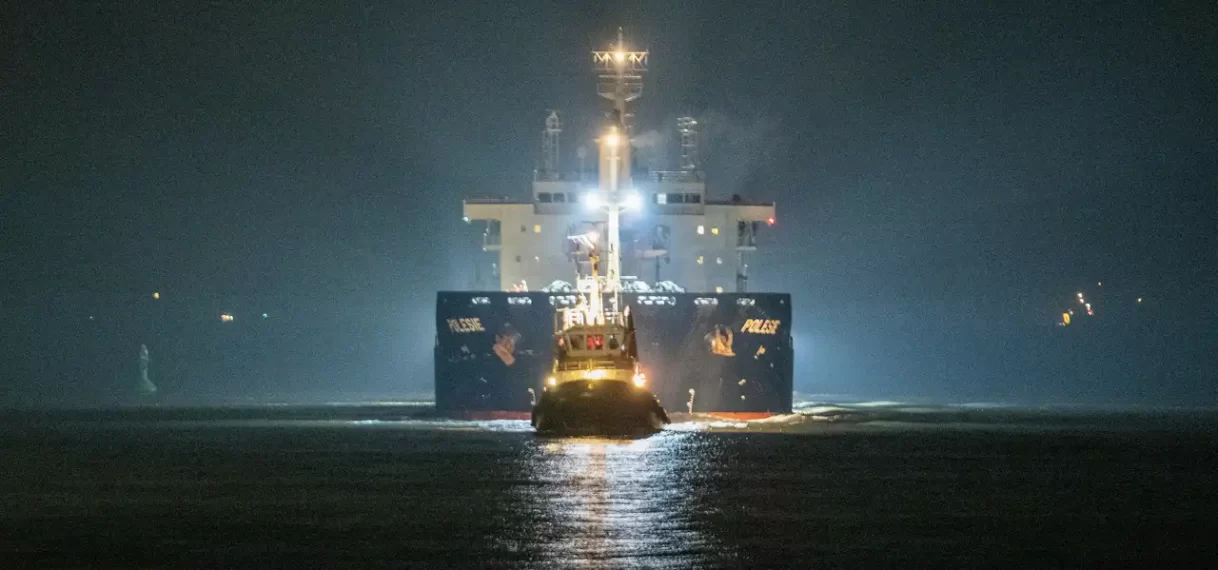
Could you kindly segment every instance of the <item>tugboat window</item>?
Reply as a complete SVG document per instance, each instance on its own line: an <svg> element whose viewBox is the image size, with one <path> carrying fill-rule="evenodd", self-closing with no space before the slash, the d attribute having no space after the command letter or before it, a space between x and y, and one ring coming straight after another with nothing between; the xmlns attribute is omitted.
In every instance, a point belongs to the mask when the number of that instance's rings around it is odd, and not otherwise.
<svg viewBox="0 0 1218 570"><path fill-rule="evenodd" d="M538 194L538 201L542 203L548 203L552 202L552 194L547 192L543 192Z"/></svg>

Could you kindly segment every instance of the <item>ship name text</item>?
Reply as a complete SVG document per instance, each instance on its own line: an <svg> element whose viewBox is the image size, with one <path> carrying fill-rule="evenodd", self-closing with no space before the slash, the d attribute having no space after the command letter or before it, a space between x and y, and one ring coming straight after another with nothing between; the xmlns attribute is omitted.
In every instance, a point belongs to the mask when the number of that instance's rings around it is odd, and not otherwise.
<svg viewBox="0 0 1218 570"><path fill-rule="evenodd" d="M758 319L747 319L741 328L741 332L745 332L759 334L776 335L781 322L780 320Z"/></svg>
<svg viewBox="0 0 1218 570"><path fill-rule="evenodd" d="M475 317L473 318L451 318L446 320L451 332L458 333L465 333L482 332L486 331L481 322L480 318Z"/></svg>

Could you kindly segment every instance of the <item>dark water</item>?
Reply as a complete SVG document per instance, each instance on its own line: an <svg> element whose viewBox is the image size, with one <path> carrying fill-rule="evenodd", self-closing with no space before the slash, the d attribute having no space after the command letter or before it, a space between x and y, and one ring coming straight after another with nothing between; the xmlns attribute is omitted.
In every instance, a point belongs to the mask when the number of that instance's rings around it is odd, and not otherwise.
<svg viewBox="0 0 1218 570"><path fill-rule="evenodd" d="M942 566L952 567L1077 565L1137 561L1158 566L1170 560L1218 560L1218 436L1207 421L1109 417L1099 422L1064 422L1072 427L956 424L927 429L914 424L805 425L795 430L773 425L747 432L671 431L638 441L537 439L523 422L362 421L358 412L308 418L246 412L10 415L0 424L0 568L299 567L650 568Z"/></svg>

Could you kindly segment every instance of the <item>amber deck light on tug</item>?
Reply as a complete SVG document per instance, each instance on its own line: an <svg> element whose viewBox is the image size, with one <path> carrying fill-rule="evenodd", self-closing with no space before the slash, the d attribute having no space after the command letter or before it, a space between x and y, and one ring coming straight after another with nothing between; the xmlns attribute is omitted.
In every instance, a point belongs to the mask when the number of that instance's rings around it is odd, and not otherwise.
<svg viewBox="0 0 1218 570"><path fill-rule="evenodd" d="M631 187L629 131L625 123L627 102L641 95L641 72L646 70L647 52L627 52L619 29L618 44L609 52L593 52L593 59L601 74L599 93L614 102L612 118L597 140L600 166L598 188L584 196L585 207L606 215L604 242L593 232L568 237L577 244L581 261L586 260L588 270L577 275L578 304L556 313L554 340L555 356L551 374L532 413L532 423L539 433L567 435L622 435L654 433L670 420L655 395L645 389L646 377L640 367L637 337L631 312L622 302L620 219L622 212L639 208L642 202ZM604 257L608 273L601 277L600 262Z"/></svg>

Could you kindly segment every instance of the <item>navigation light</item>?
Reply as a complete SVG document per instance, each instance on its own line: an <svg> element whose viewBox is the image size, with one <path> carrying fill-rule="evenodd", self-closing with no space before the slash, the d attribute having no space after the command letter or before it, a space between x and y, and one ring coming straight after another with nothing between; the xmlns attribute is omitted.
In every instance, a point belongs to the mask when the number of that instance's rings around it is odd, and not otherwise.
<svg viewBox="0 0 1218 570"><path fill-rule="evenodd" d="M626 207L630 209L637 210L642 208L642 197L636 192L631 192L627 194L625 201Z"/></svg>

